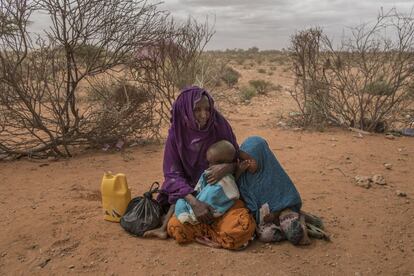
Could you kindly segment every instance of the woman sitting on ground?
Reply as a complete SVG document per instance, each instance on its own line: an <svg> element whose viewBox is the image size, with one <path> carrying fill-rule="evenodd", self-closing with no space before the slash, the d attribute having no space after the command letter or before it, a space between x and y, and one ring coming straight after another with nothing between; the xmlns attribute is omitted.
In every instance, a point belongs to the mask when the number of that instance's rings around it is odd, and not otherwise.
<svg viewBox="0 0 414 276"><path fill-rule="evenodd" d="M247 207L255 217L257 225L257 234L260 241L267 242L287 240L296 245L304 245L310 243L306 222L313 224L311 231L314 237L323 238L328 238L324 232L316 227L322 227L322 221L315 216L301 212L302 203L301 198L293 183L278 161L265 140L260 137L254 136L246 139L240 147L239 157L241 161L239 163L236 175L241 197L245 202Z"/></svg>
<svg viewBox="0 0 414 276"><path fill-rule="evenodd" d="M233 173L237 163L217 164L209 167L206 157L207 149L213 144L221 140L226 140L232 143L237 150L239 148L230 125L214 107L214 101L206 91L198 87L192 87L182 91L173 105L171 123L165 148L163 167L165 180L162 186L158 200L167 212L161 228L146 232L143 237L152 237L167 238L167 233L179 243L187 243L195 241L202 241L212 246L230 249L239 249L250 240L255 230L255 222L243 202L239 200L221 217L213 218L213 208L206 203L198 200L194 195L194 188L203 172L208 168L207 180L209 184L215 183L229 173ZM184 199L190 204L199 224L194 225L185 223L183 224L174 216L168 219L174 212L174 208L169 208L179 199Z"/></svg>

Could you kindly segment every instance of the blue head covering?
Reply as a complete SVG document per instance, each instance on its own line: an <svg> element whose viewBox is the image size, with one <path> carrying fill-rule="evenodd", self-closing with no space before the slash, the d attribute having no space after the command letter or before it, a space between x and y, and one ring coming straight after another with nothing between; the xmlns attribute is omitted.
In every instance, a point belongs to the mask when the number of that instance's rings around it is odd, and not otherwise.
<svg viewBox="0 0 414 276"><path fill-rule="evenodd" d="M241 196L245 202L247 207L255 216L258 223L259 221L259 210L263 204L268 203L271 212L277 212L289 207L294 211L299 212L302 204L300 196L291 180L280 164L264 139L257 136L253 136L246 139L240 147L240 150L246 153L257 161L258 169L253 175L247 171L241 175L238 181Z"/></svg>

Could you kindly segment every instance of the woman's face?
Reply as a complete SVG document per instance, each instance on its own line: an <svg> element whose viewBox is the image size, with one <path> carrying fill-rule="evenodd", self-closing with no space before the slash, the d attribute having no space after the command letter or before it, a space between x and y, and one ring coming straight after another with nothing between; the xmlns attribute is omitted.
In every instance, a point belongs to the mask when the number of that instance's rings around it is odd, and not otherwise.
<svg viewBox="0 0 414 276"><path fill-rule="evenodd" d="M205 128L209 119L210 115L210 104L208 99L207 96L202 96L202 98L197 102L195 104L193 111L194 116L199 129L201 129Z"/></svg>
<svg viewBox="0 0 414 276"><path fill-rule="evenodd" d="M239 151L239 156L241 160L248 160L249 164L247 171L252 174L256 173L256 172L258 169L258 165L256 161L256 160L246 153L242 151Z"/></svg>

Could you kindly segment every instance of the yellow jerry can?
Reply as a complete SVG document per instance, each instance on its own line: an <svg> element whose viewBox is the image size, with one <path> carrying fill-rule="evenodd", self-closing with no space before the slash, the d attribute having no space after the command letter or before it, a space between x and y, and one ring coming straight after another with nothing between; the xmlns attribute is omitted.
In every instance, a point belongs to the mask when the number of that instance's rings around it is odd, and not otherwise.
<svg viewBox="0 0 414 276"><path fill-rule="evenodd" d="M101 185L102 202L104 211L104 219L109 221L118 222L120 221L120 219L125 212L128 204L131 200L131 192L128 187L126 178L125 174L121 174L121 173L114 175L110 172L106 172L103 177Z"/></svg>

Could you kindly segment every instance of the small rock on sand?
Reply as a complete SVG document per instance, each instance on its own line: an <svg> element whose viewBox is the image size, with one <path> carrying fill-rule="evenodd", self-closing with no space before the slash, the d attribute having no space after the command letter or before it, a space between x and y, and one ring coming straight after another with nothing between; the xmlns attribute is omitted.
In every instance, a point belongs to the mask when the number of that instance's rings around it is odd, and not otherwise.
<svg viewBox="0 0 414 276"><path fill-rule="evenodd" d="M397 196L402 197L406 197L407 195L405 192L398 190L397 189L396 194Z"/></svg>
<svg viewBox="0 0 414 276"><path fill-rule="evenodd" d="M44 260L39 264L39 267L43 268L48 264L51 259L52 258L48 258Z"/></svg>
<svg viewBox="0 0 414 276"><path fill-rule="evenodd" d="M386 183L385 178L381 175L374 175L372 178L372 180L375 184L380 185L386 185Z"/></svg>
<svg viewBox="0 0 414 276"><path fill-rule="evenodd" d="M362 187L367 189L371 187L371 185L372 179L369 177L356 175L354 179L355 179L356 183L357 186Z"/></svg>
<svg viewBox="0 0 414 276"><path fill-rule="evenodd" d="M388 163L384 163L384 167L389 170L393 169L392 168L392 164Z"/></svg>
<svg viewBox="0 0 414 276"><path fill-rule="evenodd" d="M277 126L282 127L286 127L287 124L285 122L281 121L280 120L277 124Z"/></svg>
<svg viewBox="0 0 414 276"><path fill-rule="evenodd" d="M396 139L395 138L395 136L391 135L386 135L385 138L392 140Z"/></svg>
<svg viewBox="0 0 414 276"><path fill-rule="evenodd" d="M359 133L355 135L353 135L353 137L361 139L365 137L360 133Z"/></svg>

